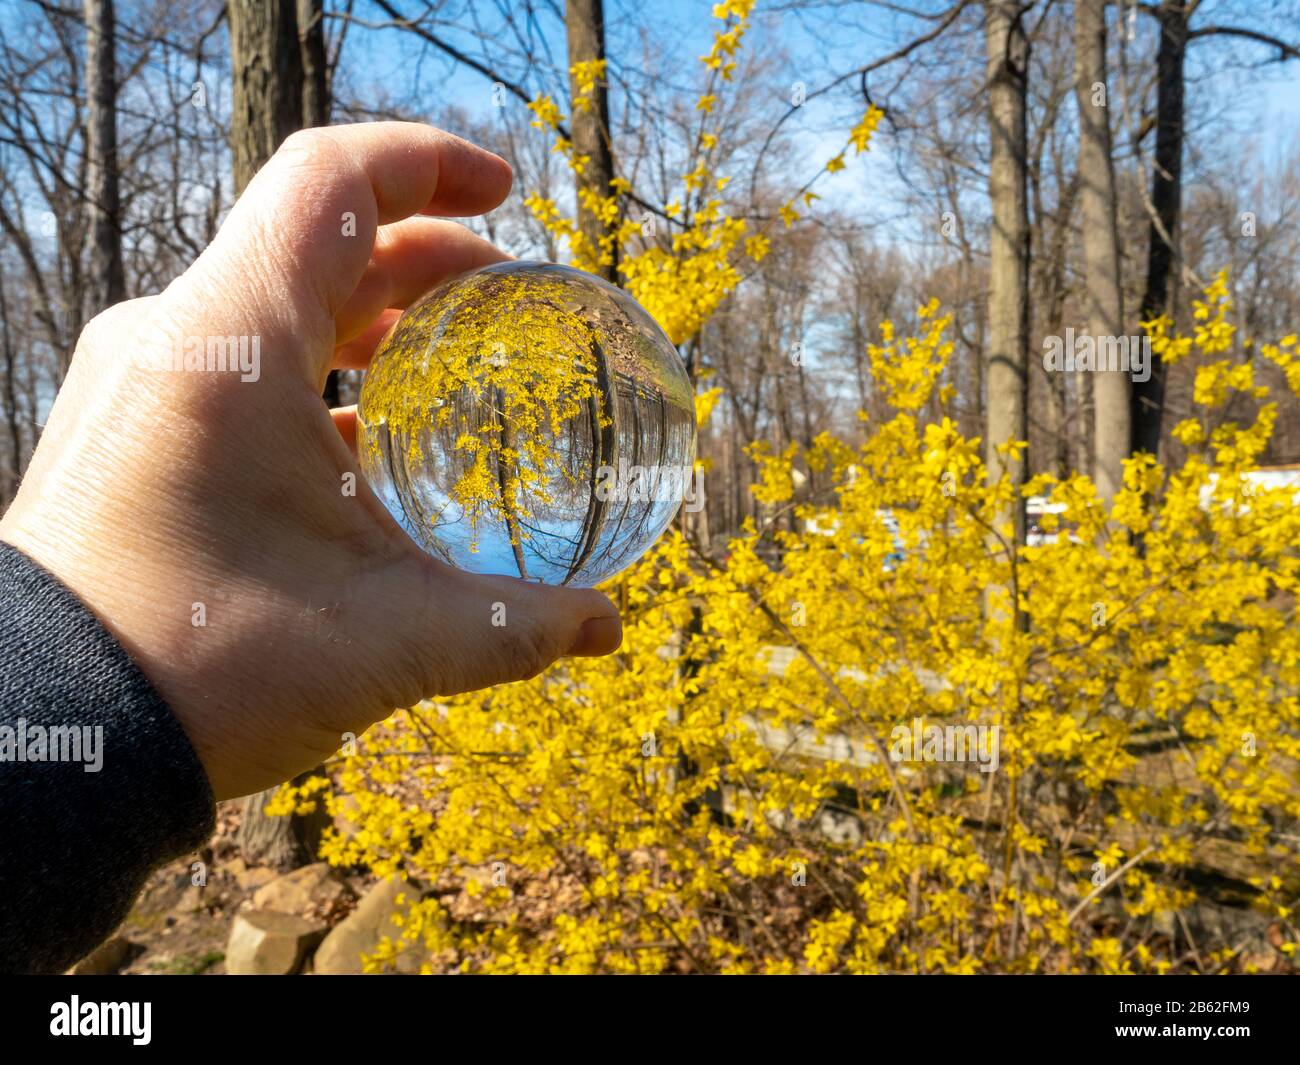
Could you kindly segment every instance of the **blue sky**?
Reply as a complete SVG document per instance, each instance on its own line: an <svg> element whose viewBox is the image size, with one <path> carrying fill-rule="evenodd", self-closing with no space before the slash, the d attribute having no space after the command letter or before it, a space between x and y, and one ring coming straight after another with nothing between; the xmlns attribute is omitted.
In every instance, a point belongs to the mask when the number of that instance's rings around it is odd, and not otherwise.
<svg viewBox="0 0 1300 1065"><path fill-rule="evenodd" d="M783 112L788 86L803 80L811 93L839 73L890 52L924 28L920 22L872 5L821 5L806 13L775 13L760 3L745 48L778 61L772 100L767 110L773 118ZM352 29L345 62L354 88L390 92L402 99L418 96L432 108L452 104L481 122L494 114L491 84L479 74L430 51L411 35L395 28L381 31ZM1205 59L1222 59L1222 38L1194 43L1189 70L1189 106L1195 109L1202 100L1216 110L1226 107L1232 116L1221 136L1248 135L1251 127L1266 140L1296 141L1300 128L1300 63L1280 64L1201 77ZM671 78L667 90L679 99L694 99L702 73L696 58L708 50L713 32L721 25L709 15L712 4L696 0L607 0L607 35L613 64L636 71L634 59L641 34L664 44L681 57L680 76ZM888 138L882 138L867 155L854 159L843 173L823 177L816 186L824 205L857 209L874 206L878 214L892 214L885 205L898 189ZM796 131L797 157L808 162L810 173L838 150L863 106L853 84L837 95L814 102L802 109L790 127ZM565 63L564 31L550 14L541 23L541 35L558 65ZM448 24L435 31L455 47L482 58L484 43ZM541 85L562 91L555 71L536 68L530 73L527 88L531 93ZM363 1L358 6L359 16L378 23L387 16ZM449 20L463 23L472 5L447 6ZM1256 19L1223 16L1222 20L1270 28L1266 15ZM413 14L422 8L415 0L396 0L401 11ZM1154 31L1149 18L1142 23L1144 41L1153 47ZM925 46L930 56L941 62L946 43ZM1204 5L1203 18L1217 18L1212 4ZM1258 58L1264 51L1242 49L1240 54ZM946 4L924 4L940 11Z"/></svg>

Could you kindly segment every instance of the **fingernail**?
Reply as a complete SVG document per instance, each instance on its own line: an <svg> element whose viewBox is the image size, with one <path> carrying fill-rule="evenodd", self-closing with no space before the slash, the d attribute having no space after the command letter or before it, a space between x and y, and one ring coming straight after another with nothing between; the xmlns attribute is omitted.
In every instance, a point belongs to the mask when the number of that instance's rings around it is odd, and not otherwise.
<svg viewBox="0 0 1300 1065"><path fill-rule="evenodd" d="M584 621L580 628L576 639L567 653L569 657L590 657L607 655L617 650L622 643L622 628L620 619L616 617L604 616L591 618Z"/></svg>

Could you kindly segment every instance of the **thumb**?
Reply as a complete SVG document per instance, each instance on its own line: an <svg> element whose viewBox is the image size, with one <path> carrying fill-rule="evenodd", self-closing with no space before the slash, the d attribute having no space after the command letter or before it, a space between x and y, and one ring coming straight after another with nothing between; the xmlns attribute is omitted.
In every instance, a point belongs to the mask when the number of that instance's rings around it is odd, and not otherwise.
<svg viewBox="0 0 1300 1065"><path fill-rule="evenodd" d="M433 587L422 594L423 610L405 615L420 617L421 640L432 671L422 682L425 697L453 694L534 677L558 659L567 656L595 657L614 653L622 644L622 628L617 609L607 596L595 590L548 586L511 577L470 574L430 559L426 563L434 568Z"/></svg>

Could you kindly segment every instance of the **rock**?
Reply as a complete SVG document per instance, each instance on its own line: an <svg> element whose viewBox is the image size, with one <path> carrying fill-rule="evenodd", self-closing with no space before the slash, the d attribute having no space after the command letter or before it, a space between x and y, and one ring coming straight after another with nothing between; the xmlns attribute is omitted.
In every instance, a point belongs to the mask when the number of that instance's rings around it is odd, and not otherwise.
<svg viewBox="0 0 1300 1065"><path fill-rule="evenodd" d="M328 975L362 974L361 955L372 953L383 937L396 939L400 931L392 922L392 916L405 910L408 904L418 898L418 890L398 877L375 884L362 898L353 912L329 932L317 950L314 962L314 973ZM396 898L405 894L405 903L399 904Z"/></svg>
<svg viewBox="0 0 1300 1065"><path fill-rule="evenodd" d="M279 874L272 868L259 866L246 869L236 874L236 882L241 890L252 891L261 887L276 879Z"/></svg>
<svg viewBox="0 0 1300 1065"><path fill-rule="evenodd" d="M107 975L115 973L129 960L132 952L132 944L124 937L115 935L111 937L75 965L70 971L72 975Z"/></svg>
<svg viewBox="0 0 1300 1065"><path fill-rule="evenodd" d="M180 914L189 914L197 912L203 909L205 905L204 891L202 887L190 884L184 891L174 908L174 912Z"/></svg>
<svg viewBox="0 0 1300 1065"><path fill-rule="evenodd" d="M395 960L394 965L397 973L404 975L420 975L425 963L431 961L431 954L420 944L417 948L403 950Z"/></svg>
<svg viewBox="0 0 1300 1065"><path fill-rule="evenodd" d="M323 862L306 866L279 877L258 889L251 900L255 909L305 915L315 906L327 907L341 898L351 894L350 889L337 878L329 865Z"/></svg>
<svg viewBox="0 0 1300 1065"><path fill-rule="evenodd" d="M297 972L309 950L321 940L327 927L321 922L309 920L297 915L265 910L256 910L239 913L233 921L225 955L226 972L235 975L285 975Z"/></svg>

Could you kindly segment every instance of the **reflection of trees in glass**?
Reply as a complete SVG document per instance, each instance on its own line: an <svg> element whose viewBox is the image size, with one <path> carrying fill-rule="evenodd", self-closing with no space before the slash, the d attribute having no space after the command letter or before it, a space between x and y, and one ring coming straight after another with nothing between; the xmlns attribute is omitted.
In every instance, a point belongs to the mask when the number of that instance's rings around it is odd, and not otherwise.
<svg viewBox="0 0 1300 1065"><path fill-rule="evenodd" d="M434 292L399 321L372 367L360 404L362 462L367 475L410 534L437 556L465 565L561 583L594 583L628 564L662 531L676 510L676 502L599 497L600 468L641 467L689 466L693 462L695 430L691 387L671 344L626 294L575 271L548 264L504 264L468 276Z"/></svg>

